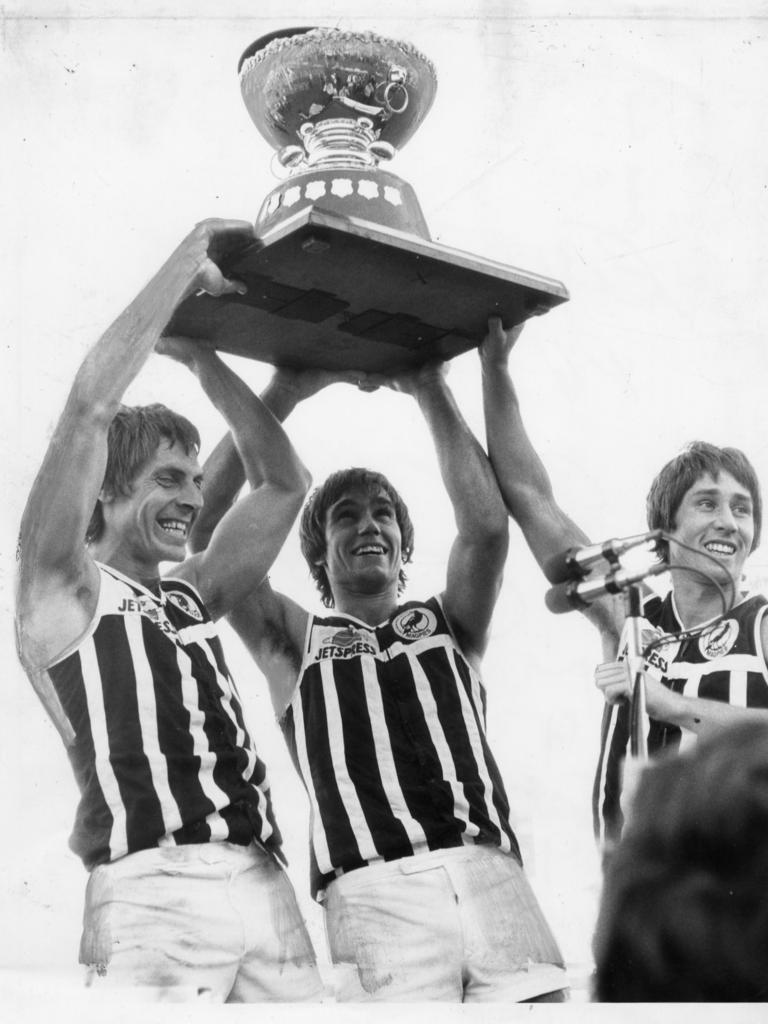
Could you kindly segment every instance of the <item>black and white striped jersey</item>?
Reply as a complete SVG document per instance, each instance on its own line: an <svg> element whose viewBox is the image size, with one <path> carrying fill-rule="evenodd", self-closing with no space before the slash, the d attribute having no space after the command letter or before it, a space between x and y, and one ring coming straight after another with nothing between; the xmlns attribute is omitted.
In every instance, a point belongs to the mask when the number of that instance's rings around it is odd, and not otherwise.
<svg viewBox="0 0 768 1024"><path fill-rule="evenodd" d="M81 796L70 844L88 868L154 846L222 841L247 844L254 838L279 855L280 837L272 811L266 772L245 726L235 686L228 672L217 630L195 588L182 580L163 579L156 594L109 567L99 564L100 590L96 614L86 634L47 671L76 737L68 750Z"/></svg>
<svg viewBox="0 0 768 1024"><path fill-rule="evenodd" d="M651 651L645 665L646 671L672 690L685 696L719 701L741 707L768 708L768 666L764 657L760 631L768 600L759 594L744 599L710 627L688 640L678 640L672 635L667 643ZM619 839L624 820L620 804L623 764L629 741L629 704L604 705L600 753L593 791L593 821L596 837L602 841ZM650 596L644 600L641 629L643 647L664 635L677 633L683 630L671 591L665 598ZM653 755L664 749L684 749L695 741L695 733L649 718L647 736L649 754ZM627 653L627 637L623 634L620 643L620 658Z"/></svg>
<svg viewBox="0 0 768 1024"><path fill-rule="evenodd" d="M400 858L422 851L479 843L493 844L520 859L519 849L509 821L509 806L501 778L486 738L486 697L482 683L457 646L437 597L424 602L411 601L401 606L382 624L374 628L349 615L310 616L297 688L281 722L291 755L310 797L311 888L315 896L334 875L372 862Z"/></svg>

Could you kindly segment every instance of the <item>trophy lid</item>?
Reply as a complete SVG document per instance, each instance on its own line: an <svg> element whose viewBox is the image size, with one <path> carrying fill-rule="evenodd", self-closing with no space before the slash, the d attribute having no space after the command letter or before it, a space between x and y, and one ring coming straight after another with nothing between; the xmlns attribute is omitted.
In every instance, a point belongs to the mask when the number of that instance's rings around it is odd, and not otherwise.
<svg viewBox="0 0 768 1024"><path fill-rule="evenodd" d="M330 119L366 117L370 119L378 139L400 149L408 140L431 108L437 85L436 73L431 61L410 44L389 39L370 32L347 31L333 28L300 27L280 30L261 37L245 50L238 65L243 98L251 118L264 138L277 149L296 143L301 126Z"/></svg>

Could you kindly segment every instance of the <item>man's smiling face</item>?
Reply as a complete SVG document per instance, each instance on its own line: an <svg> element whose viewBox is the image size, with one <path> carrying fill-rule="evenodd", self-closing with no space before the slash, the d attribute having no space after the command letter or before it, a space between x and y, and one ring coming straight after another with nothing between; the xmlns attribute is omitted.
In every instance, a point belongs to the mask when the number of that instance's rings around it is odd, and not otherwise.
<svg viewBox="0 0 768 1024"><path fill-rule="evenodd" d="M137 565L150 565L165 561L180 562L186 557L186 544L190 528L202 505L202 472L196 455L186 453L181 446L163 441L147 464L141 469L133 481L130 494L102 497L105 526L105 542Z"/></svg>
<svg viewBox="0 0 768 1024"><path fill-rule="evenodd" d="M344 493L327 511L325 526L326 552L324 562L332 590L340 586L360 593L379 592L390 584L396 592L401 564L401 535L392 501L383 489L355 487Z"/></svg>
<svg viewBox="0 0 768 1024"><path fill-rule="evenodd" d="M752 548L754 537L754 519L752 499L747 489L727 472L723 471L714 476L704 473L685 494L675 514L675 528L671 533L670 558L673 565L683 565L714 576L721 584L730 578L736 585L740 584L744 564ZM721 569L708 557L694 552L704 552L721 562ZM696 550L688 551L673 542L678 540Z"/></svg>

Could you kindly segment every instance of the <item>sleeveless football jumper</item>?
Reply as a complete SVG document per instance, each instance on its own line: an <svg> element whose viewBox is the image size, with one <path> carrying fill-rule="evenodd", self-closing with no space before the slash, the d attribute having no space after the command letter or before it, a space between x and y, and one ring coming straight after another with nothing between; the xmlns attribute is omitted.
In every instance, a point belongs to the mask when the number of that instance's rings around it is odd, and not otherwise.
<svg viewBox="0 0 768 1024"><path fill-rule="evenodd" d="M748 708L768 708L768 667L764 658L760 631L768 600L759 594L743 600L720 619L693 638L680 641L671 635L668 643L650 652L644 667L664 685L683 696L713 700ZM629 741L629 704L605 705L601 731L601 746L593 793L593 822L597 839L611 841L619 839L624 820L620 805L622 768ZM641 630L643 646L664 634L675 634L683 629L670 591L663 599L656 595L647 596L643 604ZM648 749L650 757L665 749L683 749L695 740L695 735L674 725L650 719L647 735ZM625 656L627 648L626 636L621 636L620 659Z"/></svg>
<svg viewBox="0 0 768 1024"><path fill-rule="evenodd" d="M406 857L422 851L491 843L520 861L520 852L510 824L508 799L486 737L486 695L482 683L461 652L451 632L438 597L424 602L412 601L401 606L384 622L374 628L349 615L334 613L324 617L310 616L296 691L280 722L293 760L307 790L310 803L311 890L317 898L333 877L368 864Z"/></svg>
<svg viewBox="0 0 768 1024"><path fill-rule="evenodd" d="M87 633L47 671L76 737L68 751L81 795L70 845L89 869L137 851L160 846L226 841L247 846L253 839L279 857L281 840L272 810L266 772L246 728L237 691L227 669L216 628L194 586L172 578L161 580L156 594L108 566L99 564L100 590L96 612Z"/></svg>

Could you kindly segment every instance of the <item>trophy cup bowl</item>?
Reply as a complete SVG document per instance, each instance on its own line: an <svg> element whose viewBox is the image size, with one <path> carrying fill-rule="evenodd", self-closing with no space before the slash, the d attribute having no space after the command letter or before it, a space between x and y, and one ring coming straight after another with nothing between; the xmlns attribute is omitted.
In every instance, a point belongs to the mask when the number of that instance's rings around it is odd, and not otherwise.
<svg viewBox="0 0 768 1024"><path fill-rule="evenodd" d="M281 181L264 199L256 220L257 243L223 258L222 271L247 283L246 295L196 296L181 303L165 331L198 339L219 349L281 365L390 373L434 359L448 359L477 345L486 332L488 316L496 315L509 327L568 299L563 284L434 243L413 188L383 166L407 143L427 115L435 97L437 80L433 63L413 46L368 32L304 27L284 29L260 38L243 53L238 66L242 96L251 119L273 150L273 169Z"/></svg>
<svg viewBox="0 0 768 1024"><path fill-rule="evenodd" d="M410 139L432 106L437 86L434 65L413 46L371 33L314 28L289 29L262 37L244 52L239 65L242 96L249 115L261 134L276 150L273 166L289 183L276 188L266 197L256 221L259 235L309 205L320 205L324 210L364 219L429 238L429 231L415 194L408 183L380 167L381 160L390 160Z"/></svg>
<svg viewBox="0 0 768 1024"><path fill-rule="evenodd" d="M391 40L369 32L355 32L321 28L295 28L273 33L258 40L245 51L239 63L242 96L249 114L263 137L277 149L294 144L304 124L339 118L352 118L361 113L372 120L377 137L401 149L421 123L432 105L437 85L435 70L431 61L410 44Z"/></svg>

